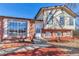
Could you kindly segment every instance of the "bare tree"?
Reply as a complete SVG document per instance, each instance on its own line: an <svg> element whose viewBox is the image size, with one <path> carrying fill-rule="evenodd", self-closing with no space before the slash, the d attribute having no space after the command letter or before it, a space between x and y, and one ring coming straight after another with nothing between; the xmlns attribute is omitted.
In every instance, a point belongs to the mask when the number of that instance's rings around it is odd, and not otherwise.
<svg viewBox="0 0 79 59"><path fill-rule="evenodd" d="M70 8L72 10L76 10L78 8L79 4L79 3L64 3L64 6L66 6ZM79 10L75 11L77 15L78 18L79 16L79 11L77 11Z"/></svg>
<svg viewBox="0 0 79 59"><path fill-rule="evenodd" d="M78 7L79 3L64 3L64 5L71 8L75 8Z"/></svg>

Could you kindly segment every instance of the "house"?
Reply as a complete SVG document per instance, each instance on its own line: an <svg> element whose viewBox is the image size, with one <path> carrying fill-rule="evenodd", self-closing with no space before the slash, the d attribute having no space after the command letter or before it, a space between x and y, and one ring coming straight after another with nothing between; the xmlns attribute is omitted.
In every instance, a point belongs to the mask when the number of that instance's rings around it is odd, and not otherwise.
<svg viewBox="0 0 79 59"><path fill-rule="evenodd" d="M73 39L73 31L74 31L76 26L75 23L76 17L77 15L71 10L67 7L65 6L57 6L53 7L47 7L41 8L35 17L35 19L20 18L16 17L4 16L0 16L0 42L33 42L31 41L35 38L41 38L45 40L49 41L58 40L56 41L63 40L61 41L65 40L69 40Z"/></svg>
<svg viewBox="0 0 79 59"><path fill-rule="evenodd" d="M41 32L41 36L46 40L50 41L53 40L51 41L55 40L59 40L57 41L62 40L62 41L65 40L71 40L73 37L73 31L74 31L76 26L75 23L76 17L77 15L70 9L66 6L56 6L54 7L47 7L41 8L35 17L36 20L40 20L39 19L43 21L43 28L41 29L42 31Z"/></svg>
<svg viewBox="0 0 79 59"><path fill-rule="evenodd" d="M35 27L37 23L38 23L42 24L40 22L42 21L40 20L29 19L23 18L14 17L6 16L0 16L0 42L23 42L21 41L27 42L31 42L35 34L35 30L36 32Z"/></svg>

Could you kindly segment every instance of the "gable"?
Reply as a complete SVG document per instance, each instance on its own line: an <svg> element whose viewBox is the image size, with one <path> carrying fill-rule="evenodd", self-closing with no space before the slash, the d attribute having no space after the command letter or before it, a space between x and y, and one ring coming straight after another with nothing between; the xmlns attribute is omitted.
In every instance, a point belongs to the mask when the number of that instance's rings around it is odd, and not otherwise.
<svg viewBox="0 0 79 59"><path fill-rule="evenodd" d="M67 13L73 17L74 17L78 16L70 9L66 6L55 6L57 7L53 7L49 8L51 7L45 8L41 8L40 10L35 17L35 19L39 19L37 18L41 16L40 15L43 17L44 12L48 10L54 10L59 9L63 10ZM42 19L41 17L40 19Z"/></svg>

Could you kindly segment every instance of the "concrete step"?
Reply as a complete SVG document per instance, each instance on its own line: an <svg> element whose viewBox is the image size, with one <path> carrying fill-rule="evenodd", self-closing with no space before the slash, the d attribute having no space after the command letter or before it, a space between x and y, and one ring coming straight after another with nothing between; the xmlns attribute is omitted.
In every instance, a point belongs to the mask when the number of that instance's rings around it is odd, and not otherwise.
<svg viewBox="0 0 79 59"><path fill-rule="evenodd" d="M34 40L33 38L33 42L36 44L47 44L47 41L44 40L39 38L40 39L35 38Z"/></svg>

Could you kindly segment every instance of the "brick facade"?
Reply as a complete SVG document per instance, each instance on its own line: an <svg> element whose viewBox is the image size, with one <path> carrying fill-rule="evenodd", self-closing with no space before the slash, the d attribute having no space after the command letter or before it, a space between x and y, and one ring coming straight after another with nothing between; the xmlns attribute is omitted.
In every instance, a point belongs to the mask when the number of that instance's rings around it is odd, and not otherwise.
<svg viewBox="0 0 79 59"><path fill-rule="evenodd" d="M14 42L18 42L18 40L24 39L24 41L29 41L32 42L30 41L34 38L35 28L35 21L34 21L31 19L19 18L13 17L1 16L0 17L0 42L7 41ZM26 38L21 37L17 36L19 37L12 37L10 36L5 38L3 37L4 35L4 25L5 27L4 22L3 20L6 19L4 20L11 19L16 19L18 21L22 21L27 22L28 26L27 24L27 28L30 28L26 30L28 32L26 36ZM6 21L5 20L5 22L6 22Z"/></svg>

